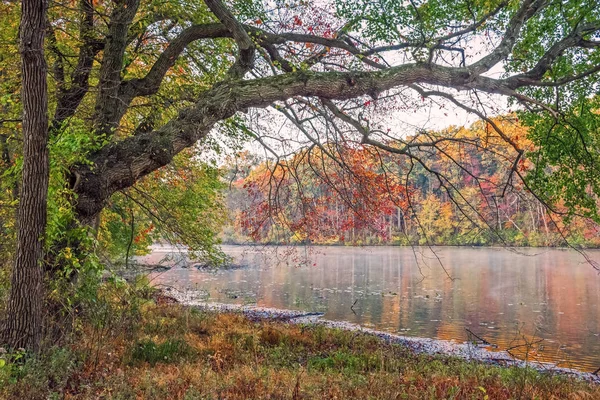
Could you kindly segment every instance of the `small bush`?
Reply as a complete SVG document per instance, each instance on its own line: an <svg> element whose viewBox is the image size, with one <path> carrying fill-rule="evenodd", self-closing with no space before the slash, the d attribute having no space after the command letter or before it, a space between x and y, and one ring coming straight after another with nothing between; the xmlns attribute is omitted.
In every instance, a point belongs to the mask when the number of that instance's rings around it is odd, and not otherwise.
<svg viewBox="0 0 600 400"><path fill-rule="evenodd" d="M53 347L46 350L45 354L40 357L29 356L21 352L5 354L0 363L0 388L8 389L0 392L0 398L4 394L8 398L35 399L61 398L71 375L78 367L77 356L65 348Z"/></svg>

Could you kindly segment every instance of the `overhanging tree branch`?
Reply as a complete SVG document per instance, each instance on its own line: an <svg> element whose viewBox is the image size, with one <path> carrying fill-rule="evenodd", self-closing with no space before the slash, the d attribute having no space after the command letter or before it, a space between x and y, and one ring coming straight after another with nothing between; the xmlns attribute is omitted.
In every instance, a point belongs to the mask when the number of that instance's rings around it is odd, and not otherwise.
<svg viewBox="0 0 600 400"><path fill-rule="evenodd" d="M473 90L515 98L523 104L532 104L555 115L553 108L538 99L519 92L511 78L497 79L482 75L495 65L507 59L529 20L540 12L548 2L544 0L525 0L508 21L501 43L479 61L469 66L442 66L430 57L429 62L409 62L419 57L409 55L402 59L406 63L393 67L368 56L387 52L413 48L456 52L460 40L479 29L507 6L503 2L457 31L412 42L408 38L401 42L370 47L361 41L353 39L343 28L337 33L320 36L298 32L280 32L265 24L264 29L240 23L220 0L205 0L208 6L220 22L188 26L170 42L143 78L124 81L106 66L116 60L111 54L120 54L113 36L107 42L100 74L99 95L96 100L96 126L115 128L126 113L135 97L153 95L158 91L164 78L178 58L190 50L189 58L198 57L197 50L188 47L193 41L205 39L234 38L238 48L237 59L229 72L231 78L198 95L194 105L180 111L178 116L160 128L150 131L137 130L135 135L110 144L92 156L92 166L77 166L72 169L78 183L76 191L79 195L78 212L84 218L97 214L111 194L130 186L137 180L171 161L175 155L205 137L217 123L249 108L258 108L299 96L323 99L325 103L333 104L332 100L343 100L366 96L377 99L381 93L393 88L420 85L436 88L426 94L444 93L444 88L460 91ZM255 46L260 46L269 65L253 69ZM128 20L118 5L110 18L126 26ZM594 47L595 42L582 33L580 46ZM363 133L367 143L385 149L387 142L373 142ZM262 78L247 80L242 79L250 70L254 76L269 75ZM348 70L352 61L354 72L321 72L325 70ZM569 44L565 40L556 42L555 48ZM582 32L590 32L588 26L582 23ZM441 95L447 100L454 103L452 96ZM478 111L467 107L460 107L469 112ZM549 54L545 59L552 63L553 58ZM106 78L111 72L116 81ZM434 145L444 142L434 139ZM119 43L127 40L126 34ZM397 153L399 148L389 148Z"/></svg>
<svg viewBox="0 0 600 400"><path fill-rule="evenodd" d="M170 162L176 154L203 138L217 122L232 116L238 111L254 107L260 108L296 96L319 97L325 99L348 99L366 95L377 98L379 93L395 87L421 83L450 87L460 90L474 88L484 92L501 94L514 92L502 86L500 81L482 77L474 81L465 69L416 64L406 64L380 71L347 73L333 72L320 73L303 71L247 81L232 81L220 84L202 94L195 105L180 112L179 116L157 130L125 139L107 146L91 158L96 168L80 167L76 172L80 177L78 210L83 216L97 213L112 193L130 186L139 178Z"/></svg>

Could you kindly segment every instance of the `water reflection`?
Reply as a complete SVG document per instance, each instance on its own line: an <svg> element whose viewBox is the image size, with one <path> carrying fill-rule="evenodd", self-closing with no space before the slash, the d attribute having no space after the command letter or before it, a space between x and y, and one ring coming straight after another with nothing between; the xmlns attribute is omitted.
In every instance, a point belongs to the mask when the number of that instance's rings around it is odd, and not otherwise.
<svg viewBox="0 0 600 400"><path fill-rule="evenodd" d="M299 247L289 255L285 249L226 246L224 250L247 268L214 273L199 271L191 264L186 268L176 267L166 272L151 275L154 283L201 290L209 300L220 302L253 303L262 306L324 312L327 319L348 321L383 330L409 335L465 341L469 338L466 328L502 349L515 347L512 351L538 360L558 362L562 365L593 371L600 366L600 277L576 252L561 250L524 250L519 254L502 249L437 248L436 252L443 265L443 270L435 255L427 250L393 247L352 248L346 247L315 248L309 251ZM155 263L165 255L164 249L147 256L145 261ZM589 251L590 258L600 260L600 251ZM545 340L530 347L521 345L541 339ZM308 261L304 267L294 266L301 262Z"/></svg>

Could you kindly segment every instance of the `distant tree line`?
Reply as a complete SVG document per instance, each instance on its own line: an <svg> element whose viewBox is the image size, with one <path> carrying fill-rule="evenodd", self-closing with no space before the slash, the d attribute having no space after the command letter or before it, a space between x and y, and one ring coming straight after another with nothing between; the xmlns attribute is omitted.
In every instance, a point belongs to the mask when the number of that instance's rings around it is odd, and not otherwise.
<svg viewBox="0 0 600 400"><path fill-rule="evenodd" d="M489 134L490 126L485 122L478 122L469 127L450 127L442 132L431 132L406 139L420 141L451 137L455 140L440 148L423 150L421 156L428 158L431 171L420 165L397 159L360 145L343 148L344 167L325 156L327 149L307 150L282 161L262 161L248 152L241 154L225 168L225 176L231 181L225 197L231 220L224 230L222 239L227 243L240 243L251 241L274 243L433 245L488 245L600 247L599 226L588 219L576 216L567 219L568 223L549 212L547 206L525 189L523 184L505 185L500 160L508 156L510 150L504 141L495 140ZM523 148L532 149L533 145L527 138L527 129L520 125L515 114L492 119L508 135ZM520 162L517 167L524 172L533 168L531 162ZM449 180L440 182L434 171L442 171ZM469 165L468 171L460 165Z"/></svg>

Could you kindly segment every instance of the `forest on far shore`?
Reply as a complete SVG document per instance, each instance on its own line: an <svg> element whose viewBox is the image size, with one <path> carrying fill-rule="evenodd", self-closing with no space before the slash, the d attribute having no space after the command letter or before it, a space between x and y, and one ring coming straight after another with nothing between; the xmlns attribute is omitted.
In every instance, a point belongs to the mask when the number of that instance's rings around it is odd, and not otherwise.
<svg viewBox="0 0 600 400"><path fill-rule="evenodd" d="M267 161L247 150L230 159L221 172L226 182L225 199L229 217L221 236L224 243L235 244L254 242L275 244L364 245L454 245L480 246L500 245L598 248L600 244L600 227L588 218L573 216L565 220L557 217L563 209L552 215L542 201L525 189L524 183L506 184L506 170L497 160L507 157L512 149L507 143L490 134L491 128L487 122L479 121L468 127L449 127L441 132L428 132L406 140L431 140L450 137L457 139L438 149L423 149L420 154L430 162L428 168L360 145L336 145L350 168L342 168L322 153L324 149L313 149L300 152L287 160ZM506 115L492 120L524 149L534 149L527 137L527 129L520 124L516 115ZM522 173L532 169L531 163L523 161L517 166ZM432 171L442 171L449 180L439 180ZM457 167L457 160L470 169Z"/></svg>

